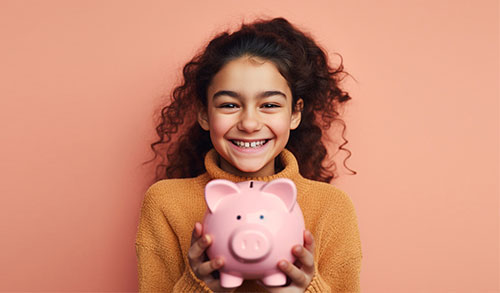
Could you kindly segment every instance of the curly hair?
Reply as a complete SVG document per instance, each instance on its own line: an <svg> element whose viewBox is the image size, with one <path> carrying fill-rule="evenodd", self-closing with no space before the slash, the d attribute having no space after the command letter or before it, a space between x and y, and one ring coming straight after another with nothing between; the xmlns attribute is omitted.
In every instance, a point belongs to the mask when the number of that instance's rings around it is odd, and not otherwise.
<svg viewBox="0 0 500 293"><path fill-rule="evenodd" d="M296 109L296 104L299 98L303 99L302 118L299 127L292 131L286 148L292 152L297 159L301 175L306 178L326 182L330 182L337 175L331 170L336 170L335 162L329 158L323 141L333 121L338 122L343 126L342 135L343 142L338 149L349 152L343 163L351 156L351 152L343 147L348 142L344 137L346 127L344 121L340 119L338 110L341 105L352 98L338 85L347 74L344 70L341 57L340 65L335 68L329 66L327 56L321 47L307 34L298 29L284 18L275 18L270 20L259 19L249 24L242 24L239 30L233 33L223 32L215 36L208 45L183 67L183 79L181 84L174 88L170 102L162 108L156 129L159 139L150 145L155 155L148 163L160 157L161 161L156 168L156 181L167 178L178 178L195 177L205 172L204 157L213 146L208 132L203 130L198 123L196 117L200 107L207 107L207 89L215 74L227 63L242 56L255 56L272 62L287 81L292 93L292 109Z"/></svg>

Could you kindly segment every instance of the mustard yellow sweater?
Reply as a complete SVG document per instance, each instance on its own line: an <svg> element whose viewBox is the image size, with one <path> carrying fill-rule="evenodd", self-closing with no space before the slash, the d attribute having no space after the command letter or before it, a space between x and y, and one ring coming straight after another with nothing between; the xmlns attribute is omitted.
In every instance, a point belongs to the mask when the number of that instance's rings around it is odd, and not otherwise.
<svg viewBox="0 0 500 293"><path fill-rule="evenodd" d="M212 149L205 158L206 173L194 178L182 179L170 179L158 181L149 188L144 198L136 240L136 248L138 260L138 268L139 288L141 292L212 292L205 284L194 275L188 262L187 255L195 222L202 221L206 208L204 197L204 187L211 179L227 179L237 183L251 179L236 176L223 171L218 165L218 154ZM305 179L299 174L297 162L292 153L285 149L280 155L284 168L280 173L267 177L251 178L253 180L269 181L278 178L289 178L293 180L298 190L297 200L303 212L306 228L312 232L315 242L315 250L314 254L316 269L315 275L306 292L359 292L359 278L362 254L356 214L350 198L344 193L330 184ZM246 281L235 292L261 292L266 291L254 281Z"/></svg>

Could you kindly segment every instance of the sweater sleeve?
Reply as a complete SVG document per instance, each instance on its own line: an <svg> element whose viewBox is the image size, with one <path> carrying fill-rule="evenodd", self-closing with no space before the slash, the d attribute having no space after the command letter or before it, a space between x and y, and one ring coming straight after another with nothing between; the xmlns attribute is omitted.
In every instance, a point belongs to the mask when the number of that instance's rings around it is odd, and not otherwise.
<svg viewBox="0 0 500 293"><path fill-rule="evenodd" d="M354 207L350 199L344 193L340 193L344 199L341 204L342 216L338 218L338 212L331 210L323 223L324 225L324 237L321 244L316 251L319 255L315 256L317 265L316 272L306 292L360 292L360 287L359 280L360 276L362 255L359 231Z"/></svg>
<svg viewBox="0 0 500 293"><path fill-rule="evenodd" d="M186 292L210 292L209 288L200 280L194 276L188 265L185 265L181 251L179 241L156 199L160 191L153 186L147 192L143 202L138 230L136 240L136 248L138 267L139 292L171 292L179 290Z"/></svg>
<svg viewBox="0 0 500 293"><path fill-rule="evenodd" d="M322 277L322 272L317 270L311 282L305 292L311 293L322 292L360 292L359 281L359 276L361 265L361 257L350 260L344 264L333 270L327 270L326 273L323 269L323 274L325 274L325 278Z"/></svg>

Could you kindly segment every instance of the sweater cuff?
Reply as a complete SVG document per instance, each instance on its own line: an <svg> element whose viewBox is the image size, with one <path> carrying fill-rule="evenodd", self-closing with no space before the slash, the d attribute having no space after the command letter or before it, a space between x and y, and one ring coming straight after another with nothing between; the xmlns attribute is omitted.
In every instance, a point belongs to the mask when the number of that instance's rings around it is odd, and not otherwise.
<svg viewBox="0 0 500 293"><path fill-rule="evenodd" d="M331 289L327 282L321 277L317 268L316 266L315 271L315 273L309 285L304 292L309 293L316 293L327 292L331 292Z"/></svg>
<svg viewBox="0 0 500 293"><path fill-rule="evenodd" d="M195 275L190 266L188 261L186 259L186 268L184 272L179 280L176 284L173 291L176 292L208 292L212 293L213 291L207 286L205 282L201 280Z"/></svg>

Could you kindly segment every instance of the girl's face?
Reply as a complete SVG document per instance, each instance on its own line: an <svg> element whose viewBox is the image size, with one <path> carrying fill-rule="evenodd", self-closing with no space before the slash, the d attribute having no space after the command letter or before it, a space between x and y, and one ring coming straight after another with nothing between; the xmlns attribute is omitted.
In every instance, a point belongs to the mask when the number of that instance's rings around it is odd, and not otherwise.
<svg viewBox="0 0 500 293"><path fill-rule="evenodd" d="M221 158L221 169L234 174L247 177L268 176L275 173L274 160L286 145L290 134L290 130L297 128L301 118L300 111L292 112L292 96L286 80L272 62L256 57L243 56L228 63L215 75L207 91L208 104L207 109L200 112L198 116L198 120L202 128L210 132L211 141ZM302 100L298 100L297 106L302 105Z"/></svg>

